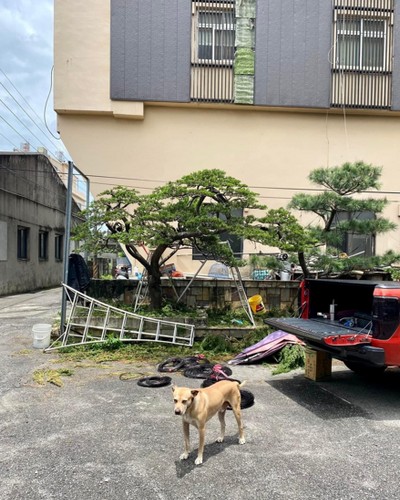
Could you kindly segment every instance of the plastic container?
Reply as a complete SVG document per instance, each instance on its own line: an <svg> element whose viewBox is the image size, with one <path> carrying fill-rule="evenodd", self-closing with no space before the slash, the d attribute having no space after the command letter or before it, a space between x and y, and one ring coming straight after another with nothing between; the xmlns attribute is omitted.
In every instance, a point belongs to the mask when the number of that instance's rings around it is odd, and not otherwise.
<svg viewBox="0 0 400 500"><path fill-rule="evenodd" d="M281 271L280 274L281 281L289 281L291 276L290 273L290 272L285 271Z"/></svg>
<svg viewBox="0 0 400 500"><path fill-rule="evenodd" d="M264 314L266 311L262 298L260 295L255 295L251 297L248 300L249 303L253 313L258 314Z"/></svg>
<svg viewBox="0 0 400 500"><path fill-rule="evenodd" d="M37 324L33 325L32 329L33 341L33 347L40 349L46 349L50 344L50 339L51 335L52 325L50 324L40 323L42 324Z"/></svg>

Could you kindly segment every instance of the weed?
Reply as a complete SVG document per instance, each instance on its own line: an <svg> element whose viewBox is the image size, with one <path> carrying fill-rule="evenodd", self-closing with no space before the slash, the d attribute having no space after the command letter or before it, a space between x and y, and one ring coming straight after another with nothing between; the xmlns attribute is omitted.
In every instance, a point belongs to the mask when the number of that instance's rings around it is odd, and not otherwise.
<svg viewBox="0 0 400 500"><path fill-rule="evenodd" d="M122 347L123 343L120 339L115 337L111 335L109 335L105 341L101 344L103 349L109 351L114 351L119 349Z"/></svg>
<svg viewBox="0 0 400 500"><path fill-rule="evenodd" d="M72 370L66 369L61 368L56 370L50 369L42 369L38 370L33 373L33 379L36 383L40 385L44 385L47 383L51 383L59 387L63 387L63 383L61 379L62 376L72 376L73 372Z"/></svg>
<svg viewBox="0 0 400 500"><path fill-rule="evenodd" d="M217 354L221 353L232 352L232 345L229 340L225 337L220 335L207 334L201 343L200 346L203 351L210 352Z"/></svg>
<svg viewBox="0 0 400 500"><path fill-rule="evenodd" d="M275 375L288 372L297 368L304 367L305 363L305 351L303 346L297 344L293 345L288 345L283 348L280 352L278 360L278 366L271 374Z"/></svg>

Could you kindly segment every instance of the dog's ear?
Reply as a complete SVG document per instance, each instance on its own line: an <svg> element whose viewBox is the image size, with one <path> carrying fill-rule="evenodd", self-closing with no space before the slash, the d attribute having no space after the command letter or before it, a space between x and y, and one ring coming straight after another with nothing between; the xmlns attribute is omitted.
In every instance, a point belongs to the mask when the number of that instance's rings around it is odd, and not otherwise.
<svg viewBox="0 0 400 500"><path fill-rule="evenodd" d="M197 396L197 395L199 392L199 390L192 390L191 393L193 396L193 397Z"/></svg>

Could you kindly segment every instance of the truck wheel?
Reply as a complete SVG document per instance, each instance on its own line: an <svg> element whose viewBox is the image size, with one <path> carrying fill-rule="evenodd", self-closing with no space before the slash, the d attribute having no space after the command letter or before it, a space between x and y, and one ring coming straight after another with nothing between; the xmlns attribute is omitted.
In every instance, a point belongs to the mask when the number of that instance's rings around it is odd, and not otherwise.
<svg viewBox="0 0 400 500"><path fill-rule="evenodd" d="M343 361L347 368L360 375L367 376L378 376L382 374L385 370L387 366L373 366L365 364L361 362Z"/></svg>

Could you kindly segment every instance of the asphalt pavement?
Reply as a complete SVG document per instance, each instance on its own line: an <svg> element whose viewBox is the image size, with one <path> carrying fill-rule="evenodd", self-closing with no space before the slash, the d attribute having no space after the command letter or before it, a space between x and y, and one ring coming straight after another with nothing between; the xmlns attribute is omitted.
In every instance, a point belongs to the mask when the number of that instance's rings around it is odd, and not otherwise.
<svg viewBox="0 0 400 500"><path fill-rule="evenodd" d="M227 436L225 443L216 443L218 420L213 418L207 426L204 464L195 467L197 433L194 428L191 433L193 451L185 462L179 460L183 445L180 417L174 415L171 388L146 388L138 386L135 380L120 380L121 373L156 373L155 365L114 362L95 366L91 363L61 363L57 352L46 354L32 347L32 325L54 321L60 313L61 289L0 298L0 499L37 500L41 499L100 500L255 499L400 499L398 479L400 439L400 371L391 369L379 381L367 381L349 371L340 363L335 363L332 379L316 383L305 378L302 369L274 377L269 368L261 365L233 366L233 377L247 381L247 387L255 396L255 405L243 411L247 444L239 446L233 414L227 415ZM52 384L38 385L32 378L36 369L67 367L73 370L72 376L64 378L62 388ZM198 387L200 382L174 373L173 380L176 384Z"/></svg>

